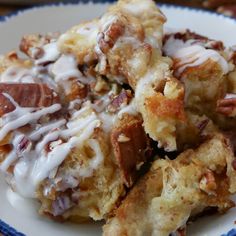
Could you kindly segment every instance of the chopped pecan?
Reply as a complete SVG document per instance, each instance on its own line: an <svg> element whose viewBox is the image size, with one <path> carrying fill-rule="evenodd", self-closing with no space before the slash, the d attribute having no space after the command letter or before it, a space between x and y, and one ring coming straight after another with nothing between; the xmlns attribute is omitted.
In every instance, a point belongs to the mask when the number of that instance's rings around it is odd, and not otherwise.
<svg viewBox="0 0 236 236"><path fill-rule="evenodd" d="M45 84L29 84L31 83L23 84L14 84L0 83L0 116L1 116L14 110L15 109L15 105L4 95L4 93L9 95L14 99L16 103L23 107L47 107L55 103L59 102L59 98L56 93L52 90Z"/></svg>
<svg viewBox="0 0 236 236"><path fill-rule="evenodd" d="M71 82L71 88L69 94L66 94L66 96L67 100L72 101L76 99L82 99L86 98L86 97L88 94L89 89L88 86L81 83L76 80L72 79Z"/></svg>
<svg viewBox="0 0 236 236"><path fill-rule="evenodd" d="M31 142L26 136L22 135L21 139L19 141L18 145L16 147L18 153L21 153L25 152L30 151L32 144Z"/></svg>
<svg viewBox="0 0 236 236"><path fill-rule="evenodd" d="M110 87L109 89L109 84L103 79L100 77L98 77L95 84L94 83L94 88L93 88L96 93L103 93L109 91Z"/></svg>
<svg viewBox="0 0 236 236"><path fill-rule="evenodd" d="M98 43L100 48L103 53L107 53L114 45L120 36L123 35L125 27L121 21L118 20L114 21L109 25L107 29L103 30L105 31L100 33L98 39L99 37Z"/></svg>
<svg viewBox="0 0 236 236"><path fill-rule="evenodd" d="M61 215L74 206L74 204L69 197L65 195L60 195L62 196L58 196L55 201L52 202L52 212L53 216L59 216Z"/></svg>
<svg viewBox="0 0 236 236"><path fill-rule="evenodd" d="M186 231L186 227L182 227L178 229L177 232L177 236L186 236L187 235Z"/></svg>
<svg viewBox="0 0 236 236"><path fill-rule="evenodd" d="M32 58L34 57L35 59L43 52L39 49L46 44L50 43L51 40L54 39L58 38L59 34L58 33L54 33L52 34L48 34L44 36L37 34L28 35L24 36L21 40L20 46L20 50L27 55ZM34 48L36 50L31 50Z"/></svg>
<svg viewBox="0 0 236 236"><path fill-rule="evenodd" d="M217 10L217 12L225 15L228 16L236 18L236 5L227 5L223 6L220 6Z"/></svg>
<svg viewBox="0 0 236 236"><path fill-rule="evenodd" d="M205 119L200 121L196 126L198 129L201 134L202 132L206 127L208 124L210 120L207 118Z"/></svg>
<svg viewBox="0 0 236 236"><path fill-rule="evenodd" d="M20 50L27 55L31 57L32 57L32 53L31 49L34 48L38 48L42 46L47 43L49 43L49 40L47 40L42 36L38 34L33 34L35 35L27 35L22 38L20 44Z"/></svg>
<svg viewBox="0 0 236 236"><path fill-rule="evenodd" d="M124 105L128 105L132 98L133 97L131 91L129 90L122 90L121 93L114 98L111 103L108 107L108 111L113 113L119 111L123 104Z"/></svg>
<svg viewBox="0 0 236 236"><path fill-rule="evenodd" d="M149 139L146 134L142 125L143 121L141 117L137 116L125 115L123 119L119 121L113 129L111 133L111 140L114 150L116 159L118 163L123 179L123 180L127 187L131 187L136 179L137 177L137 170L149 157L146 152L149 148L150 150Z"/></svg>
<svg viewBox="0 0 236 236"><path fill-rule="evenodd" d="M124 142L122 143L130 141L130 138L124 135L125 134L120 134L118 138L118 142Z"/></svg>
<svg viewBox="0 0 236 236"><path fill-rule="evenodd" d="M232 117L236 115L236 97L231 97L233 98L227 97L223 98L225 99L221 99L217 101L217 106L216 111L226 116Z"/></svg>
<svg viewBox="0 0 236 236"><path fill-rule="evenodd" d="M203 176L200 181L200 189L209 194L213 194L217 187L215 179L214 174L211 170L208 170Z"/></svg>

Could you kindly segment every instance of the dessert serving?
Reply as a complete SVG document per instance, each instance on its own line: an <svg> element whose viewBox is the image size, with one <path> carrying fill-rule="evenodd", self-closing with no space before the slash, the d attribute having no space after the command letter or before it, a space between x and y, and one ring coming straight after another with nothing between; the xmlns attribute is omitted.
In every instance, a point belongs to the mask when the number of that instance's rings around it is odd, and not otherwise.
<svg viewBox="0 0 236 236"><path fill-rule="evenodd" d="M72 221L78 223L91 220L95 221L104 220L103 235L157 235L184 234L189 221L211 211L223 213L236 205L230 198L236 191L235 131L236 101L236 52L234 47L226 48L222 42L199 35L189 30L163 32L163 26L167 19L152 0L120 0L101 17L75 26L63 34L55 33L26 35L22 38L19 48L24 56L14 51L0 57L0 169L12 190L25 198L35 199L40 203L39 214L57 221Z"/></svg>

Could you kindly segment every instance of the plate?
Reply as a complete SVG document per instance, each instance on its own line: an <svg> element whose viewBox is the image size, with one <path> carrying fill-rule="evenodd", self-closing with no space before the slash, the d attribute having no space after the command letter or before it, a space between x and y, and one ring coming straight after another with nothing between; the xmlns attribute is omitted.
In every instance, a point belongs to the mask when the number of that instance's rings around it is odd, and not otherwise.
<svg viewBox="0 0 236 236"><path fill-rule="evenodd" d="M82 21L91 19L104 13L109 5L107 1L101 1L104 3L87 3L44 6L32 8L7 17L2 18L0 25L1 44L0 45L0 53L5 53L16 48L22 36L28 33L41 33L61 31L62 32L74 25ZM53 235L60 236L93 236L102 234L101 223L76 225L69 223L57 223L43 218L37 215L36 210L37 203L24 200L11 192L3 180L4 179L0 177L0 219L9 224L24 234L31 236L49 236ZM166 25L166 30L173 28L183 29L184 28L189 28L199 33L219 40L223 40L227 46L236 44L236 20L216 14L204 11L174 6L162 5L161 8L167 17L168 21ZM221 235L227 232L235 226L236 214L236 208L232 208L227 214L204 217L198 220L188 227L187 235L196 236L216 236Z"/></svg>
<svg viewBox="0 0 236 236"><path fill-rule="evenodd" d="M11 5L9 4L16 5L29 5L40 4L52 2L58 2L58 0L0 0L0 4L4 4ZM69 1L71 2L71 0L65 0L64 1L64 2L68 2ZM77 0L73 1L75 2ZM63 0L61 1L62 2L63 2Z"/></svg>

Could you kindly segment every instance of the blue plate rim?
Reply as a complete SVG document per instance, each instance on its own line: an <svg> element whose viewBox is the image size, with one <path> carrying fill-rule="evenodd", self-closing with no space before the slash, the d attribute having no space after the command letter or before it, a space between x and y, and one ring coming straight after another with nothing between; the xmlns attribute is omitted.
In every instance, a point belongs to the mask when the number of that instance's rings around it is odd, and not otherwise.
<svg viewBox="0 0 236 236"><path fill-rule="evenodd" d="M64 6L93 3L94 4L102 4L113 3L117 1L115 0L67 0L66 2L62 1L63 2L44 3L42 4L32 5L28 7L22 9L16 10L3 16L0 16L0 24L6 22L11 19L21 14L23 14L28 11L35 10L43 8L51 7ZM218 13L207 9L196 8L188 6L183 6L176 4L161 3L157 3L159 7L161 7L169 9L173 8L174 9L180 9L189 11L193 12L197 12L205 14L213 15L220 18L232 21L234 23L236 23L236 18L235 18Z"/></svg>
<svg viewBox="0 0 236 236"><path fill-rule="evenodd" d="M12 12L4 16L0 16L0 24L6 23L9 20L20 15L32 10L50 7L65 6L72 5L85 4L94 3L92 4L112 3L116 1L117 0L70 0L66 2L47 3L45 4L40 4L31 6L21 9ZM159 3L158 6L169 9L173 8L174 9L178 9L187 10L193 12L198 12L216 16L225 19L232 21L232 22L236 23L236 19L232 17L223 15L219 13L210 11L211 10L195 8L186 6L182 6L173 4ZM0 233L1 233L5 236L26 236L22 233L21 233L0 219ZM233 228L227 233L221 236L236 236L236 228Z"/></svg>

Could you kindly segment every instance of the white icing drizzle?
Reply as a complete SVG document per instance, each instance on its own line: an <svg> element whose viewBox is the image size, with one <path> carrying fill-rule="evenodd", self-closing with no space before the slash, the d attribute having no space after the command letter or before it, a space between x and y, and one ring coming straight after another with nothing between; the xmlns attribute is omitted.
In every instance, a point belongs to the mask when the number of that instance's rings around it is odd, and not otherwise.
<svg viewBox="0 0 236 236"><path fill-rule="evenodd" d="M51 123L44 126L39 127L38 130L36 127L36 130L32 132L29 136L30 140L36 141L36 140L40 139L41 136L46 133L53 129L57 129L63 125L65 125L66 121L67 120L64 119L60 120L56 122L51 122Z"/></svg>
<svg viewBox="0 0 236 236"><path fill-rule="evenodd" d="M12 151L6 156L4 161L0 165L0 171L7 172L10 166L13 168L11 183L14 189L23 196L32 198L36 198L36 191L40 183L47 178L57 178L57 173L60 166L74 148L81 148L85 145L91 148L93 155L87 162L77 167L76 173L77 177L86 178L91 177L93 173L104 162L104 155L98 141L92 138L96 128L102 128L105 133L109 134L118 114L113 114L105 113L104 111L111 101L111 94L109 93L98 99L100 103L95 105L90 102L83 102L87 99L77 99L69 104L69 113L72 116L67 120L60 117L60 120L44 121L43 117L61 110L62 106L59 104L54 104L48 107L38 108L21 107L16 103L12 97L5 93L4 96L9 99L15 107L15 110L1 117L2 126L0 128L0 141L11 131L13 139L10 141L12 145ZM75 79L84 84L88 84L95 79L83 75L78 68L76 58L72 55L61 55L57 46L57 42L52 42L42 47L43 56L34 61L34 65L30 68L11 67L4 72L0 78L0 82L31 83L45 83L55 91L59 91L61 85L67 93L71 91L71 83L70 79ZM98 32L98 25L91 24L82 29L79 29L77 33L92 40L96 39ZM135 46L137 42L130 37L121 37L117 42L116 46L125 41ZM111 16L108 21L104 20L103 29L107 31L113 21L118 18ZM124 113L134 114L133 108L127 108L123 107L119 113L121 118ZM72 177L74 176L62 176L62 179L69 178L73 186L77 186L79 180ZM101 57L105 66L106 64L106 58L97 44L96 50ZM19 147L24 139L29 143L25 150L19 150ZM31 131L15 131L19 128L29 124ZM77 104L83 108L75 112Z"/></svg>
<svg viewBox="0 0 236 236"><path fill-rule="evenodd" d="M226 95L224 99L232 99L236 98L236 94L230 93L226 94Z"/></svg>
<svg viewBox="0 0 236 236"><path fill-rule="evenodd" d="M46 66L37 65L31 68L33 75L34 73L35 82L38 83L43 83L47 84L49 88L53 89L54 91L58 91L58 86L54 79L52 74L50 74L50 69L52 65L53 64L50 64Z"/></svg>
<svg viewBox="0 0 236 236"><path fill-rule="evenodd" d="M227 62L216 50L208 49L207 49L200 45L192 45L193 41L194 40L189 40L185 42L179 39L174 39L174 37L170 37L165 44L163 48L164 51L166 55L171 57L175 59L177 61L176 65L177 69L177 75L180 75L186 68L198 66L210 59L218 63L222 69L223 73L225 74L229 71L229 67Z"/></svg>
<svg viewBox="0 0 236 236"><path fill-rule="evenodd" d="M98 29L98 24L95 22L91 22L84 25L84 26L79 28L76 32L77 33L81 36L85 37L86 39L87 40L91 42L92 41L96 41L96 38L99 30Z"/></svg>
<svg viewBox="0 0 236 236"><path fill-rule="evenodd" d="M80 72L77 66L77 62L74 56L72 55L63 55L51 66L51 71L54 77L56 83L60 84L64 89L67 94L69 94L71 90L72 84L72 83L71 79L75 79L80 82L84 84L89 84L94 79L92 78L83 76L81 72Z"/></svg>
<svg viewBox="0 0 236 236"><path fill-rule="evenodd" d="M102 122L102 127L105 132L105 133L109 134L110 133L112 128L115 121L114 115L108 114L110 113L102 112L99 115L99 117Z"/></svg>
<svg viewBox="0 0 236 236"><path fill-rule="evenodd" d="M35 64L38 65L43 64L49 62L53 62L57 60L57 59L60 55L60 53L58 49L57 42L54 42L44 45L42 49L44 53L42 57L35 61Z"/></svg>
<svg viewBox="0 0 236 236"><path fill-rule="evenodd" d="M83 103L83 99L76 99L74 100L69 103L68 110L73 110L78 104L79 106Z"/></svg>
<svg viewBox="0 0 236 236"><path fill-rule="evenodd" d="M31 168L30 175L28 173L27 177L28 181L25 182L27 182L27 186L22 185L22 178L24 179L25 176L19 175L16 178L16 186L20 186L21 190L25 189L27 190L28 186L31 186L31 196L33 195L38 184L43 180L49 176L51 171L52 171L60 165L65 159L71 151L74 148L84 144L85 140L89 139L89 138L92 134L94 130L99 124L100 123L96 120L92 122L90 122L90 123L82 132L78 137L76 136L72 137L65 143L63 143L54 147L51 152L49 152L46 156L46 152L44 155L41 153L45 152L42 150L40 154L41 154L36 160L33 164ZM27 195L27 191L26 192Z"/></svg>
<svg viewBox="0 0 236 236"><path fill-rule="evenodd" d="M99 144L97 140L93 139L90 139L88 142L89 146L93 149L95 155L94 156L91 161L90 161L88 166L84 167L81 166L77 168L76 169L75 173L76 171L78 173L80 177L85 178L90 177L92 174L94 170L96 170L103 161L104 159L104 157Z"/></svg>
<svg viewBox="0 0 236 236"><path fill-rule="evenodd" d="M67 80L70 78L76 77L77 78L82 77L82 75L80 71L78 70L76 61L73 55L62 55L54 64L52 67L52 73L54 74L56 83L57 82L59 82L62 80Z"/></svg>
<svg viewBox="0 0 236 236"><path fill-rule="evenodd" d="M118 16L113 14L108 13L106 14L100 19L100 23L101 31L104 32L108 31L110 29L111 25L117 21L118 21Z"/></svg>
<svg viewBox="0 0 236 236"><path fill-rule="evenodd" d="M116 42L116 43L113 48L114 50L120 47L122 47L125 45L123 44L128 44L132 45L133 49L135 49L139 48L142 43L141 41L136 38L133 37L125 34L126 35L124 35L120 37L119 38Z"/></svg>
<svg viewBox="0 0 236 236"><path fill-rule="evenodd" d="M0 140L2 140L9 132L17 129L27 124L32 123L38 120L39 118L48 114L52 114L61 109L61 105L59 104L54 104L48 107L43 108L39 110L36 109L38 108L25 108L21 107L15 102L12 99L8 94L3 93L3 95L9 99L16 106L15 110L11 112L6 114L2 117L3 119L3 125L0 131Z"/></svg>
<svg viewBox="0 0 236 236"><path fill-rule="evenodd" d="M62 120L56 121L46 125L42 126L28 135L27 137L31 142L40 139L43 134L47 133L40 142L38 142L34 150L28 149L26 152L19 156L17 152L17 146L25 135L21 134L17 135L13 141L14 148L1 165L1 170L6 171L10 165L18 159L19 159L14 168L14 184L18 192L22 195L28 197L35 197L35 192L39 183L49 176L55 176L58 167L66 158L73 148L82 146L87 141L95 153L95 157L90 162L89 166L81 170L82 175L88 177L92 170L96 168L103 158L99 145L93 141L89 140L95 129L101 125L101 122L93 111L88 107L84 107L73 115L70 121L65 125L66 121ZM44 148L50 143L50 150L48 151ZM60 138L67 139L67 141L60 141Z"/></svg>
<svg viewBox="0 0 236 236"><path fill-rule="evenodd" d="M71 102L68 107L70 118L64 115L58 120L51 120L48 124L46 119L41 119L62 109L61 104L54 104L48 107L36 108L23 107L19 106L9 94L5 93L3 95L10 100L16 109L6 114L1 117L0 140L4 139L9 132L12 132L12 151L6 156L4 161L0 165L1 172L7 172L9 167L13 167L11 183L14 187L22 196L34 198L37 188L42 181L48 178L57 178L57 173L60 166L74 148L81 148L85 145L89 147L93 150L94 156L89 159L88 163L82 164L77 169L76 174L82 178L90 177L93 173L103 162L104 156L98 141L92 138L94 132L99 126L108 136L116 119L121 119L124 113L136 114L137 112L133 101L130 105L122 107L118 114L111 114L104 112L111 101L112 94L109 93L98 99L99 103L93 104L89 101L85 102L86 99L77 99ZM67 93L71 91L71 78L88 85L94 79L83 75L78 68L77 61L73 55L65 54L61 55L58 49L57 42L52 42L42 47L43 56L34 61L34 65L30 68L11 67L2 74L0 80L2 82L31 83L45 83L56 91L60 91L61 85ZM77 33L92 40L98 36L98 24L87 24L86 27L79 29ZM101 20L101 27L102 31L108 30L112 23L118 19L117 16L108 15ZM114 47L119 47L125 42L133 45L133 47L138 47L139 41L132 39L132 37L125 36L120 38ZM102 67L106 66L106 58L97 44L95 49L100 57ZM19 128L30 124L29 131L27 126L26 131L20 131ZM66 177L72 179L73 186L77 186L77 179L70 178L71 176ZM76 104L83 107L76 112Z"/></svg>
<svg viewBox="0 0 236 236"><path fill-rule="evenodd" d="M137 115L138 112L137 111L135 100L133 99L128 106L124 106L118 113L117 117L120 119L121 119L124 114Z"/></svg>
<svg viewBox="0 0 236 236"><path fill-rule="evenodd" d="M94 108L93 109L99 113L100 113L105 110L106 107L111 103L111 99L113 92L109 92L109 93L103 96L99 99L99 104L94 104L90 105Z"/></svg>
<svg viewBox="0 0 236 236"><path fill-rule="evenodd" d="M152 84L154 84L158 81L155 80L158 79L154 76L152 76L156 74L155 73L156 68L155 68L148 71L147 72L142 79L139 80L136 87L135 97L137 101L141 99L140 98L144 97L145 93L152 87ZM163 77L160 79L165 78L163 74ZM161 73L161 70L160 71Z"/></svg>
<svg viewBox="0 0 236 236"><path fill-rule="evenodd" d="M26 68L17 66L11 66L8 68L1 74L0 79L1 82L14 83L20 83L18 82L25 83L34 83L34 75L31 70L31 69Z"/></svg>

